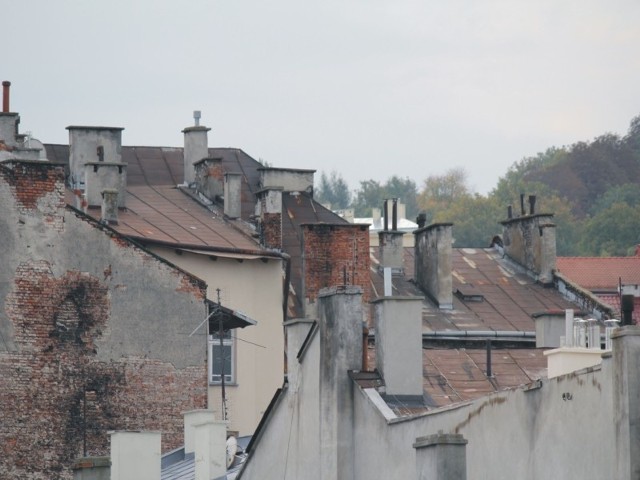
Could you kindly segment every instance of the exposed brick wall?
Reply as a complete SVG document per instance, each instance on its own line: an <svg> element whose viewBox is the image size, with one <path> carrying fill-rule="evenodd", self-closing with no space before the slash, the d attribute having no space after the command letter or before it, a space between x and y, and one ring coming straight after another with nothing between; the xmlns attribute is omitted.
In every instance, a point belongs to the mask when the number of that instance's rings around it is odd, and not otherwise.
<svg viewBox="0 0 640 480"><path fill-rule="evenodd" d="M0 166L0 203L5 211L0 220L0 235L4 248L0 252L0 353L0 479L72 479L71 465L78 456L86 455L108 455L109 430L161 430L163 452L183 444L182 412L207 407L206 341L201 336L188 337L186 320L199 322L205 315L204 299L206 290L204 283L135 246L112 231L77 212L64 208L63 169L44 162L16 162Z"/></svg>
<svg viewBox="0 0 640 480"><path fill-rule="evenodd" d="M0 353L0 389L2 401L0 412L0 478L64 479L71 478L69 467L75 458L83 455L85 442L87 455L108 455L108 430L159 430L163 432L163 451L177 447L182 443L182 411L206 407L206 365L177 371L173 365L149 358L126 358L112 362L96 361L96 341L108 326L110 307L108 288L100 279L78 272L71 271L55 279L47 262L39 261L21 265L16 272L14 287L6 300L5 309L14 327L17 352Z"/></svg>
<svg viewBox="0 0 640 480"><path fill-rule="evenodd" d="M16 201L19 213L24 214L30 214L36 209L44 215L44 222L60 231L63 227L63 215L65 206L64 199L64 167L38 161L37 168L33 163L23 162L7 163L8 167L0 166L0 179L8 185Z"/></svg>
<svg viewBox="0 0 640 480"><path fill-rule="evenodd" d="M303 234L303 256L304 298L307 303L315 303L320 289L333 286L344 285L355 285L363 288L363 300L366 304L371 298L369 274L370 261L369 250L369 235L368 226L348 224L302 224Z"/></svg>
<svg viewBox="0 0 640 480"><path fill-rule="evenodd" d="M282 217L281 213L263 213L261 221L262 237L262 244L267 248L282 249Z"/></svg>

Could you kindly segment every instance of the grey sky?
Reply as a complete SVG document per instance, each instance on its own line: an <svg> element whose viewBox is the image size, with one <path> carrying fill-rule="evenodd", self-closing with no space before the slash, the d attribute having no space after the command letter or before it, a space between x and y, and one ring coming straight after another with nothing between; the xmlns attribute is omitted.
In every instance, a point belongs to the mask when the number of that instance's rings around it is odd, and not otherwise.
<svg viewBox="0 0 640 480"><path fill-rule="evenodd" d="M625 134L631 119L640 113L638 89L640 73L640 2L636 0L535 0L434 1L368 0L307 2L288 0L109 0L1 0L2 28L3 59L2 80L12 80L12 110L21 112L21 129L48 143L67 143L67 125L122 126L124 145L182 146L181 129L192 124L192 110L202 110L202 123L212 128L209 145L238 147L277 166L340 171L353 190L363 179L385 180L392 175L409 176L419 185L426 176L463 165L476 191L487 193L513 162L554 145L566 145L607 132Z"/></svg>

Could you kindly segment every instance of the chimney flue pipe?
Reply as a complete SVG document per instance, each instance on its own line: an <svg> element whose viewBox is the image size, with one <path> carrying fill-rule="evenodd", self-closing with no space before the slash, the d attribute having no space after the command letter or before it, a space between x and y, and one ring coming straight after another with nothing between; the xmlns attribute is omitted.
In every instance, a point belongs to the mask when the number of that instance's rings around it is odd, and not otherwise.
<svg viewBox="0 0 640 480"><path fill-rule="evenodd" d="M521 214L523 217L526 213L525 207L524 204L524 200L525 194L523 193L520 194L520 200Z"/></svg>
<svg viewBox="0 0 640 480"><path fill-rule="evenodd" d="M3 90L3 108L1 112L6 113L10 112L10 88L11 82L9 81L4 81L2 82Z"/></svg>
<svg viewBox="0 0 640 480"><path fill-rule="evenodd" d="M386 199L384 200L383 209L384 227L384 231L387 231L389 222L388 221L388 202Z"/></svg>
<svg viewBox="0 0 640 480"><path fill-rule="evenodd" d="M392 213L392 230L395 231L397 230L397 200L399 199L394 198L393 200Z"/></svg>
<svg viewBox="0 0 640 480"><path fill-rule="evenodd" d="M530 195L529 197L530 215L533 215L535 212L536 196L534 195Z"/></svg>

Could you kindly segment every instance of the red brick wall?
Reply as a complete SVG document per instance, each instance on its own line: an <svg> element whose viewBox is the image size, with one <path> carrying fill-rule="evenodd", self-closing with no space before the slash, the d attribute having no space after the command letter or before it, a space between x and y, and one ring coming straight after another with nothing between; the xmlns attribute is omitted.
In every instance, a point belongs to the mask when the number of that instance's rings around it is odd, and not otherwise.
<svg viewBox="0 0 640 480"><path fill-rule="evenodd" d="M6 299L5 310L13 325L16 351L0 355L0 478L58 479L71 477L69 467L75 458L83 455L85 439L87 455L108 455L108 430L158 430L163 432L163 451L182 445L182 411L206 407L206 366L185 368L179 371L172 365L150 358L124 358L119 361L103 362L96 360L96 341L109 326L110 303L108 289L100 279L78 272L70 271L60 278L53 277L48 262L40 261L20 265L16 273L13 289Z"/></svg>
<svg viewBox="0 0 640 480"><path fill-rule="evenodd" d="M282 249L282 215L279 213L263 213L261 221L263 244L266 248Z"/></svg>
<svg viewBox="0 0 640 480"><path fill-rule="evenodd" d="M370 260L369 251L369 235L368 226L348 224L340 225L318 224L302 224L303 234L304 299L310 303L315 303L319 291L323 288L340 285L354 285L363 287L363 301L367 302L371 299L369 273Z"/></svg>
<svg viewBox="0 0 640 480"><path fill-rule="evenodd" d="M185 306L184 318L204 317L205 284L172 267L113 233L105 231L95 222L66 210L64 202L64 169L42 162L17 162L0 166L0 202L9 221L0 223L2 237L9 240L0 253L0 320L5 334L0 339L0 479L72 479L71 463L86 451L87 455L108 454L109 430L154 430L162 432L163 452L183 444L183 411L207 407L206 347L201 336L186 340L172 337L159 324L174 328L173 336L188 328L176 324L182 316L168 316L165 308L171 301ZM128 336L137 338L129 350L110 338L117 332L123 334L123 328L137 329ZM181 359L190 359L177 368L166 352L170 346ZM91 244L83 256L69 250L69 244L76 245ZM112 298L118 298L118 318L112 318ZM151 301L142 301L141 295L150 295ZM21 216L28 217L27 226L21 221ZM36 223L42 220L45 234ZM148 337L138 333L147 329Z"/></svg>
<svg viewBox="0 0 640 480"><path fill-rule="evenodd" d="M8 184L15 199L19 213L28 214L35 210L39 210L43 214L45 223L60 231L63 227L63 217L65 205L64 200L64 167L41 162L35 169L33 164L17 162L10 164L11 168L0 166L0 179Z"/></svg>

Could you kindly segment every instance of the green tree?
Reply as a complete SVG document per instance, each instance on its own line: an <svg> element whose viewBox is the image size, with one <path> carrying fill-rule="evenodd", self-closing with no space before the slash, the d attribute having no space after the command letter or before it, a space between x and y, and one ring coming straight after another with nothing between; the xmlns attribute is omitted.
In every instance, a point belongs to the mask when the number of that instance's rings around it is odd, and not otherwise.
<svg viewBox="0 0 640 480"><path fill-rule="evenodd" d="M331 209L344 209L349 207L351 202L351 194L348 185L341 175L334 171L332 171L328 177L325 172L321 173L319 184L315 191L314 195L317 201L324 204L329 204Z"/></svg>
<svg viewBox="0 0 640 480"><path fill-rule="evenodd" d="M603 210L587 221L584 234L582 238L583 250L587 255L604 256L624 256L632 253L635 245L640 244L640 209L630 206L625 203L615 203L609 207Z"/></svg>
<svg viewBox="0 0 640 480"><path fill-rule="evenodd" d="M413 180L396 176L392 176L383 184L374 180L360 181L360 188L356 190L353 206L357 217L368 217L372 216L372 208L382 208L385 200L388 199L396 198L406 206L406 216L410 219L414 218L418 213L416 184Z"/></svg>
<svg viewBox="0 0 640 480"><path fill-rule="evenodd" d="M594 215L601 211L609 208L616 203L624 203L632 207L640 207L640 186L636 184L625 184L619 186L613 187L609 189L595 201L591 209L591 213Z"/></svg>
<svg viewBox="0 0 640 480"><path fill-rule="evenodd" d="M489 246L493 237L503 231L498 222L503 219L504 215L501 216L499 206L494 198L475 194L473 195L465 195L448 204L447 207L435 212L433 222L437 223L444 222L450 222L454 224L453 230L454 244L455 248L481 248Z"/></svg>

